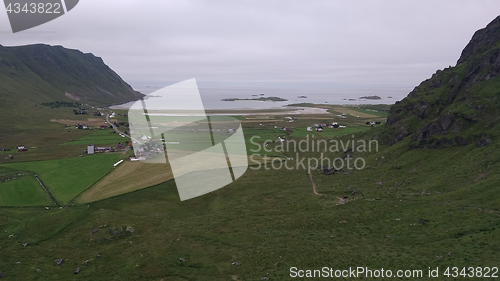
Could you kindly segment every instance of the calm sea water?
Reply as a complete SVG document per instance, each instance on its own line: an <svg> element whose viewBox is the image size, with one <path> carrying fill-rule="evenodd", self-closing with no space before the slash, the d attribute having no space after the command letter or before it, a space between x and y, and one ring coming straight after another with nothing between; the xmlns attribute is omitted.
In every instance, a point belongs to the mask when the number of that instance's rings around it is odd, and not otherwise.
<svg viewBox="0 0 500 281"><path fill-rule="evenodd" d="M405 87L318 87L311 86L307 87L207 87L200 86L199 91L204 105L206 109L261 109L276 108L296 103L337 104L392 104L399 100L403 99L411 90L411 88ZM261 101L222 101L222 99L229 98L258 98L261 97L280 97L288 100L283 102ZM135 90L147 95L166 86L132 86ZM359 99L363 96L373 96L375 95L382 98L379 100ZM121 108L129 108L133 102L118 106ZM302 96L306 98L298 98Z"/></svg>

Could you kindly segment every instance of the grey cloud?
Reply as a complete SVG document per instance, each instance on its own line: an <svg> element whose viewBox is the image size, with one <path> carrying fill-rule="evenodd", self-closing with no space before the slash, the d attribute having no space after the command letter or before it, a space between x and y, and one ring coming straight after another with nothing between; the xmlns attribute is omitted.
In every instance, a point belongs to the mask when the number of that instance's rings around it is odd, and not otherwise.
<svg viewBox="0 0 500 281"><path fill-rule="evenodd" d="M429 77L435 70L453 65L475 30L481 28L498 15L500 2L491 0L481 2L448 0L438 1L215 1L126 0L117 1L85 0L63 17L28 31L10 34L6 13L0 13L0 45L17 45L44 43L78 49L103 57L104 61L128 81L179 81L195 77L199 81L242 81L321 82L390 85L410 87Z"/></svg>

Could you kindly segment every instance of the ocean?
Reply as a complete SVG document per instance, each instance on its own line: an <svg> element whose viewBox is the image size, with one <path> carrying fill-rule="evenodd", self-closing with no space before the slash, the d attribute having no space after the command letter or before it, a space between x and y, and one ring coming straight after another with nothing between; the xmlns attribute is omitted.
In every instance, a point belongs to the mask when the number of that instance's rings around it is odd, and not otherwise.
<svg viewBox="0 0 500 281"><path fill-rule="evenodd" d="M199 84L199 90L205 109L215 110L240 109L262 109L279 108L291 104L304 103L327 104L345 104L349 105L364 104L393 104L407 96L412 89L408 87L351 87L347 86L337 87L330 87L310 85L306 86L290 87L283 86L275 87L266 86L258 87L254 86L250 87L234 86L204 86ZM251 99L261 97L278 97L287 99L287 101L278 102L272 101L251 101L247 100L237 101L221 101L224 99L230 98ZM150 94L166 86L132 85L135 90L146 95ZM112 108L128 109L134 102L130 102L116 106ZM382 99L375 100L369 99L359 99L364 96L378 96Z"/></svg>

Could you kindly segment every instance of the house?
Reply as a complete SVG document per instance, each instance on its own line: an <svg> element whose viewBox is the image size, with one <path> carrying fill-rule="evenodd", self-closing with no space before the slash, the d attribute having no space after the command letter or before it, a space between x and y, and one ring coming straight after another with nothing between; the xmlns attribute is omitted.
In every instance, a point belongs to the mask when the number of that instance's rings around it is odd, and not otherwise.
<svg viewBox="0 0 500 281"><path fill-rule="evenodd" d="M289 132L294 132L289 128L287 128L286 131Z"/></svg>
<svg viewBox="0 0 500 281"><path fill-rule="evenodd" d="M26 149L24 145L20 145L19 144L18 149L19 152L28 151L27 147Z"/></svg>
<svg viewBox="0 0 500 281"><path fill-rule="evenodd" d="M108 152L114 151L113 150L113 148L111 147L95 147L95 152L101 153Z"/></svg>
<svg viewBox="0 0 500 281"><path fill-rule="evenodd" d="M125 146L121 143L120 142L117 146L117 149L123 149L124 147Z"/></svg>
<svg viewBox="0 0 500 281"><path fill-rule="evenodd" d="M94 154L95 150L95 147L91 144L87 146L87 148L86 153L89 154Z"/></svg>
<svg viewBox="0 0 500 281"><path fill-rule="evenodd" d="M100 129L108 129L108 126L107 125L104 125L100 126Z"/></svg>
<svg viewBox="0 0 500 281"><path fill-rule="evenodd" d="M307 131L312 131L312 127L307 127Z"/></svg>
<svg viewBox="0 0 500 281"><path fill-rule="evenodd" d="M315 130L318 132L322 132L323 130L324 129L320 126Z"/></svg>

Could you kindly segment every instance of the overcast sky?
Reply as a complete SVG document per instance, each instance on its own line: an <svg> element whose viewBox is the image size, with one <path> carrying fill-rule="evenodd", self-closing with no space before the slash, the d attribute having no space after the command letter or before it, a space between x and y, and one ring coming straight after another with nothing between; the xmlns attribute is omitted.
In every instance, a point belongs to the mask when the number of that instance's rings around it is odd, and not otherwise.
<svg viewBox="0 0 500 281"><path fill-rule="evenodd" d="M81 50L102 57L105 62L129 83L157 83L161 81L174 82L192 78L202 81L279 82L316 82L413 87L436 71L455 64L461 52L476 30L482 28L500 14L500 0L474 1L457 0L379 1L305 1L256 1L128 0L81 0L79 4L67 14L46 24L13 35L5 11L0 11L0 45L9 46L43 43Z"/></svg>

